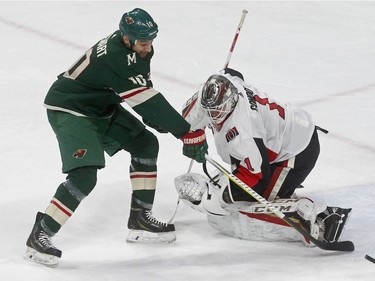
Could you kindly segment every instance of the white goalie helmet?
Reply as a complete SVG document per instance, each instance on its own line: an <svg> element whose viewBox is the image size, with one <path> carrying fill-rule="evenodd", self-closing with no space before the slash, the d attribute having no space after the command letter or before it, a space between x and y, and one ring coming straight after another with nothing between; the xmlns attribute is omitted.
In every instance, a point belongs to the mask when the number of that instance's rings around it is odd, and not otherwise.
<svg viewBox="0 0 375 281"><path fill-rule="evenodd" d="M229 80L227 76L220 74L215 74L210 76L203 86L201 93L201 106L213 125L215 126L221 124L233 110L238 100L238 91L235 85Z"/></svg>

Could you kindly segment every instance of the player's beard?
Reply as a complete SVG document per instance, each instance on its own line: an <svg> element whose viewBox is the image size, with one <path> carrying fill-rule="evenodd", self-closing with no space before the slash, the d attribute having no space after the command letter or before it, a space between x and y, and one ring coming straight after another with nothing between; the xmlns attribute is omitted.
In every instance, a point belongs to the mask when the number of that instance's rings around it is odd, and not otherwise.
<svg viewBox="0 0 375 281"><path fill-rule="evenodd" d="M141 52L140 51L139 56L144 59L145 57L146 59L146 57L148 53L149 52Z"/></svg>

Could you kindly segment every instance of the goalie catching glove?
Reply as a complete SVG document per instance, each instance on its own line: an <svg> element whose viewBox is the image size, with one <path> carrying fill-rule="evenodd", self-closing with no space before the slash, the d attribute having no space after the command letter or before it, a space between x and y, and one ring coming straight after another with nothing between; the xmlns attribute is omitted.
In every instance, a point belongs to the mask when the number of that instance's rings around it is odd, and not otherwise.
<svg viewBox="0 0 375 281"><path fill-rule="evenodd" d="M186 134L182 136L181 140L183 141L183 155L184 155L200 163L206 163L205 154L207 154L208 149L208 145L206 141L206 138L205 131L201 129L187 133Z"/></svg>
<svg viewBox="0 0 375 281"><path fill-rule="evenodd" d="M201 201L204 193L207 189L207 179L200 174L192 173L186 173L175 178L175 185L179 198L187 200L194 204L199 204Z"/></svg>

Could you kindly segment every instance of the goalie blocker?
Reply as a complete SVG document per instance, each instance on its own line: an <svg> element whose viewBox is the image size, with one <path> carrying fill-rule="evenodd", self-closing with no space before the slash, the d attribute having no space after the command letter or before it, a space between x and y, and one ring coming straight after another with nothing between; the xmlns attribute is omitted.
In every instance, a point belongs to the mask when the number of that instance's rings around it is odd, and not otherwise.
<svg viewBox="0 0 375 281"><path fill-rule="evenodd" d="M239 201L234 203L231 197L229 181L224 175L220 174L214 177L215 184L209 181L206 177L199 174L191 173L187 173L175 178L175 186L181 200L187 205L199 212L207 214L208 223L213 228L222 233L235 238L258 241L301 241L308 247L316 246L292 228L287 223L276 216L263 205L259 203L243 202ZM271 202L275 207L304 228L316 239L330 243L339 241L343 233L344 228L351 213L351 209L345 209L337 207L330 207L307 198L279 198Z"/></svg>

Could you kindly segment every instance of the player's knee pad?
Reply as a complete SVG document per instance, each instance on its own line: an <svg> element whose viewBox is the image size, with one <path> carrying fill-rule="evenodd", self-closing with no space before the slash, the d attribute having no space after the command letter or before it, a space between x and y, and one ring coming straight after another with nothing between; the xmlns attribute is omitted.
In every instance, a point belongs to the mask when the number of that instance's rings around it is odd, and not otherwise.
<svg viewBox="0 0 375 281"><path fill-rule="evenodd" d="M90 192L94 189L97 181L97 167L93 166L89 166L85 167L82 167L74 169L68 172L67 180L64 184L65 188L80 202L84 197L88 196Z"/></svg>
<svg viewBox="0 0 375 281"><path fill-rule="evenodd" d="M132 157L131 161L130 172L139 171L156 171L157 162L157 158L144 158Z"/></svg>

